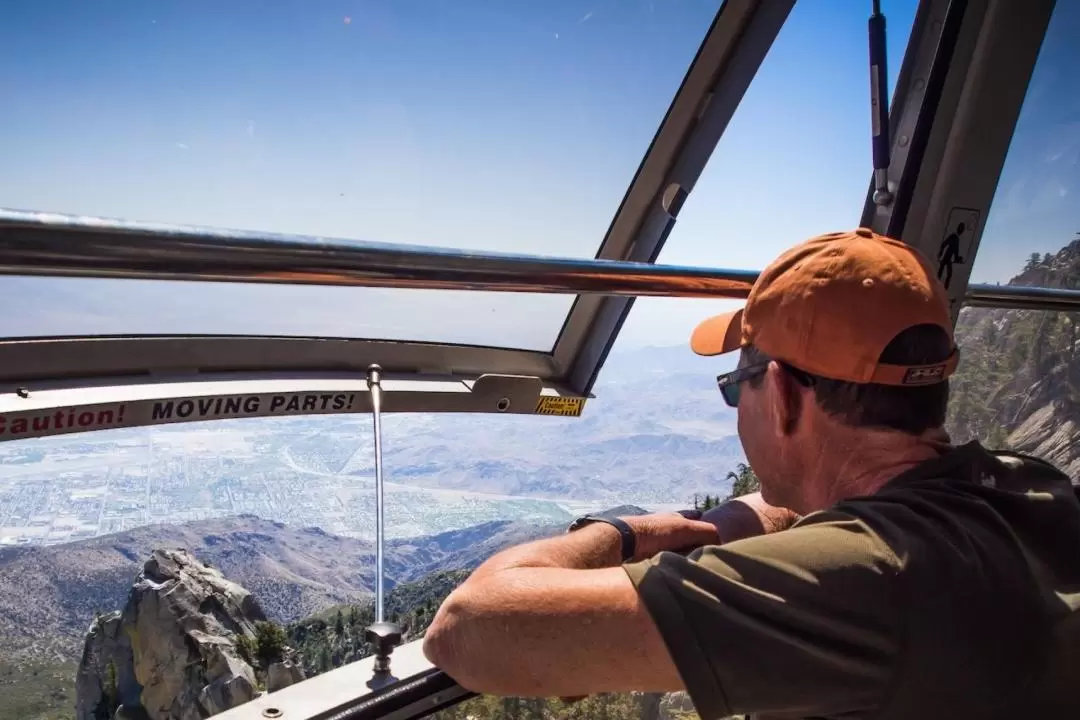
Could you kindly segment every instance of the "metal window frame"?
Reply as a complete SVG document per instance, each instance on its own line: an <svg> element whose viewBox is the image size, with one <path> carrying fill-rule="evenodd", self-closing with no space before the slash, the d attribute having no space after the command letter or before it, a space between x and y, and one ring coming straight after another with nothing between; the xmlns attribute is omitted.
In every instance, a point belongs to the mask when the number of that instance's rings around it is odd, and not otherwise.
<svg viewBox="0 0 1080 720"><path fill-rule="evenodd" d="M931 0L921 21L942 26L940 51L934 59L913 57L903 70L908 75L900 81L913 88L920 87L924 97L921 109L902 104L893 124L892 151L900 161L890 168L889 179L896 196L892 204L878 207L868 195L862 222L912 246L934 259L947 234L949 214L955 208L979 213L965 262L956 266L948 292L954 323L965 300L980 305L1057 309L1071 304L1071 295L1040 289L1017 291L982 285L972 288L977 298L968 298L970 274L1025 97L1055 5L1055 0Z"/></svg>
<svg viewBox="0 0 1080 720"><path fill-rule="evenodd" d="M165 423L288 415L372 412L367 380L369 368L378 365L384 378L384 412L463 412L581 416L587 396L564 383L548 354L498 348L330 338L199 336L139 336L135 337L29 338L0 341L0 441ZM333 276L343 284L375 283L553 293L585 293L624 297L645 295L745 298L756 276L755 272L660 266L642 263L513 256L471 255L459 252L333 245ZM278 282L278 266L299 267L281 247L281 239L246 235L225 246L187 229L170 236L134 228L135 244L113 232L93 236L94 256L112 272L138 274L212 267L214 272L236 272L234 262L206 263L205 257L249 252L245 273ZM39 227L31 225L29 232L9 228L0 263L21 252L33 258L60 256L80 273L88 269L63 252L71 235L51 235L38 242ZM60 238L59 250L48 245L49 238ZM319 278L332 273L320 266Z"/></svg>
<svg viewBox="0 0 1080 720"><path fill-rule="evenodd" d="M389 357L399 369L442 349L436 346L386 343L381 347L363 344L370 356L350 350L354 341L281 338L163 338L60 340L0 343L0 385L0 441L107 429L233 418L372 412L367 376L370 361L385 362ZM471 376L403 371L383 374L384 412L472 412L580 416L586 400L527 371L543 373L545 369L521 365L522 373L514 375L485 373L483 366L493 350L477 353ZM614 297L620 297L648 278L652 294L668 296L745 297L756 274L742 271L718 271L620 263L602 267ZM986 285L968 287L967 303L974 306L1059 310L1080 309L1080 291ZM39 379L12 378L10 368L34 365ZM348 356L352 365L333 367ZM322 372L309 371L310 367L333 368ZM600 261L582 261L586 269ZM529 362L529 354L521 354L520 362Z"/></svg>
<svg viewBox="0 0 1080 720"><path fill-rule="evenodd" d="M368 286L621 296L745 297L756 276L755 272L613 261L569 259L509 254L477 254L450 250L353 243L248 233L222 234L196 229L108 223L67 216L50 218L46 227L37 216L0 211L0 274L22 274L218 280L245 279L251 282ZM526 375L579 394L582 388L570 385L550 354L505 348L384 340L248 336L139 336L118 336L9 338L0 341L0 385L80 377L89 379L128 376L196 375L217 372L363 372L374 362L390 372L470 378L486 373Z"/></svg>
<svg viewBox="0 0 1080 720"><path fill-rule="evenodd" d="M654 263L675 225L679 213L794 5L794 0L725 0L715 21L623 201L596 258ZM578 297L567 319L554 350L554 360L570 386L588 394L633 304L633 298Z"/></svg>

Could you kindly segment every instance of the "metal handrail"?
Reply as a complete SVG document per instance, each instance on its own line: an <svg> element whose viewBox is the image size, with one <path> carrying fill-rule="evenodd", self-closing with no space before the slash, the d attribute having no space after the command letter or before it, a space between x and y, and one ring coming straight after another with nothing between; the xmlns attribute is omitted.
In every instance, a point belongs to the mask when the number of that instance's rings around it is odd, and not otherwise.
<svg viewBox="0 0 1080 720"><path fill-rule="evenodd" d="M563 258L376 243L303 236L131 222L75 216L0 210L0 274L330 285L343 286L504 291L539 293L593 293L634 296L745 297L755 277L755 272L670 266L604 260Z"/></svg>
<svg viewBox="0 0 1080 720"><path fill-rule="evenodd" d="M263 283L513 292L744 299L757 276L756 271L488 252L377 243L269 233L134 222L69 215L0 209L0 274L21 275ZM972 306L1056 310L1080 310L1080 292L1062 289L972 284L964 300Z"/></svg>
<svg viewBox="0 0 1080 720"><path fill-rule="evenodd" d="M1080 291L1066 289L1008 285L970 284L965 297L965 305L976 307L988 307L1056 311L1080 311Z"/></svg>

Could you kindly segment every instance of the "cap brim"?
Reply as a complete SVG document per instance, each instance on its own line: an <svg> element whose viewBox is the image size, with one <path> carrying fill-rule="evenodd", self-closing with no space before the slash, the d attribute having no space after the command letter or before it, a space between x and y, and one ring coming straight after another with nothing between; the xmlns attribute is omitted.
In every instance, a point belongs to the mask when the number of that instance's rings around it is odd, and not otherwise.
<svg viewBox="0 0 1080 720"><path fill-rule="evenodd" d="M719 355L740 349L742 341L742 323L743 309L738 310L709 318L698 325L692 333L690 344L692 350L697 354L705 356Z"/></svg>

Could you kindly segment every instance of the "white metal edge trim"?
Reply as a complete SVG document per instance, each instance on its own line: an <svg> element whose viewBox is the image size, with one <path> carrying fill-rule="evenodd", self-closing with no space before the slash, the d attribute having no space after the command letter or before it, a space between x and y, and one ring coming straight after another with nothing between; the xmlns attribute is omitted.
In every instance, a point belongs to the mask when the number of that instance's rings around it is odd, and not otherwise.
<svg viewBox="0 0 1080 720"><path fill-rule="evenodd" d="M272 693L264 694L247 703L215 716L221 720L264 720L268 717L290 720L306 719L326 713L347 703L353 702L372 691L367 684L372 678L374 661L373 656L343 666ZM391 673L397 678L408 679L433 668L422 652L422 641L417 640L396 648L390 658Z"/></svg>

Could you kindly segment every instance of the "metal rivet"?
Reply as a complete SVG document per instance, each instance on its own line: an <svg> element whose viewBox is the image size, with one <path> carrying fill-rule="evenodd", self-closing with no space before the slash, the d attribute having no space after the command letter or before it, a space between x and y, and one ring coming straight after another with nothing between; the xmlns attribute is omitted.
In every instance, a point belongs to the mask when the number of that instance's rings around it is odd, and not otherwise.
<svg viewBox="0 0 1080 720"><path fill-rule="evenodd" d="M909 142L909 137L905 135L901 135L898 139L898 143L900 147L906 147Z"/></svg>
<svg viewBox="0 0 1080 720"><path fill-rule="evenodd" d="M913 84L914 90L919 91L923 90L925 86L925 80L922 78L916 78Z"/></svg>
<svg viewBox="0 0 1080 720"><path fill-rule="evenodd" d="M496 405L496 409L500 412L504 412L510 408L511 402L509 398L504 397L499 399Z"/></svg>
<svg viewBox="0 0 1080 720"><path fill-rule="evenodd" d="M283 717L284 712L277 708L270 707L262 710L262 716L269 718L279 718Z"/></svg>

